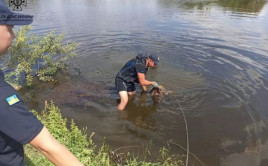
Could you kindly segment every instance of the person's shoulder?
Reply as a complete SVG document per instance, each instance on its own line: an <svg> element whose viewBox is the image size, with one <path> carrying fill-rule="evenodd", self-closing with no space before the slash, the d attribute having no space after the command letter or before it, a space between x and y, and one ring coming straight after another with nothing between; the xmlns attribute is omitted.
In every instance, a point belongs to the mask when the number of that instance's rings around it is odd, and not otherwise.
<svg viewBox="0 0 268 166"><path fill-rule="evenodd" d="M10 86L9 85L6 81L0 79L0 87Z"/></svg>
<svg viewBox="0 0 268 166"><path fill-rule="evenodd" d="M0 71L0 87L10 85L5 81L5 77L3 72L2 71L1 69Z"/></svg>
<svg viewBox="0 0 268 166"><path fill-rule="evenodd" d="M148 58L147 54L144 54L140 53L142 54L137 54L136 57L136 59L141 59L139 60L146 59L147 56Z"/></svg>
<svg viewBox="0 0 268 166"><path fill-rule="evenodd" d="M141 58L137 58L136 62L136 66L137 65L145 66L146 62L146 57L139 57Z"/></svg>
<svg viewBox="0 0 268 166"><path fill-rule="evenodd" d="M9 84L7 82L0 79L0 97L4 97L8 96L12 94L17 94L17 91Z"/></svg>

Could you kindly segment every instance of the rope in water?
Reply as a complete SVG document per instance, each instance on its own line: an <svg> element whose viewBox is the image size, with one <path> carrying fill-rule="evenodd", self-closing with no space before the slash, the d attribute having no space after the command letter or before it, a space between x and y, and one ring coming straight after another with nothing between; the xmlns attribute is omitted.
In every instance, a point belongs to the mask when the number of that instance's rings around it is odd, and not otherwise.
<svg viewBox="0 0 268 166"><path fill-rule="evenodd" d="M185 115L184 110L181 105L178 99L174 96L171 98L174 99L177 104L178 104L180 109L183 116L184 121L185 125L186 135L187 143L187 147L186 149L180 145L175 143L176 142L171 141L170 143L171 143L177 146L186 151L187 155L186 154L186 159L185 166L188 166L189 154L191 154L202 166L206 166L205 165L195 154L191 153L189 149L190 145L189 140L189 136L188 125L187 120Z"/></svg>
<svg viewBox="0 0 268 166"><path fill-rule="evenodd" d="M186 166L188 166L189 152L189 136L188 132L189 134L188 130L188 126L184 111L182 107L181 106L180 102L175 98L175 99L177 102L179 106L183 116L184 120L186 133L187 147L186 163Z"/></svg>

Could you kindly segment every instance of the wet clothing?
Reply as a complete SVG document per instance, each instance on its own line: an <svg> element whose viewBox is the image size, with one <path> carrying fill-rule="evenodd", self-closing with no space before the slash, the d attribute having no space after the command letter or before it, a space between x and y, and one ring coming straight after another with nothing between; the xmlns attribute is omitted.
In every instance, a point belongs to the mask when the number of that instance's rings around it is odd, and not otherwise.
<svg viewBox="0 0 268 166"><path fill-rule="evenodd" d="M134 82L126 82L120 78L116 78L115 81L116 87L118 92L123 91L132 92L136 90L136 88Z"/></svg>
<svg viewBox="0 0 268 166"><path fill-rule="evenodd" d="M24 104L16 90L13 89L9 84L4 81L4 74L0 69L0 166L24 166L24 156L23 145L28 143L40 133L44 126L36 117L36 116L27 109Z"/></svg>
<svg viewBox="0 0 268 166"><path fill-rule="evenodd" d="M117 89L118 92L123 91L131 92L136 90L134 82L135 83L139 83L137 72L146 74L148 70L148 69L146 66L146 59L147 57L142 54L138 54L137 56L126 63L123 67L118 73L115 79L115 82Z"/></svg>

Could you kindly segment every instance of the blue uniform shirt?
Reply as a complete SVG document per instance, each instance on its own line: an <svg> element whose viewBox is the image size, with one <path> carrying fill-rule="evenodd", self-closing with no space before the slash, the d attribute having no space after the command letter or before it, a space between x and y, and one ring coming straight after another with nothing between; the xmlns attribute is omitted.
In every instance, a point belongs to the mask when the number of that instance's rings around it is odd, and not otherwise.
<svg viewBox="0 0 268 166"><path fill-rule="evenodd" d="M138 78L137 73L142 73L146 74L148 70L148 68L146 66L146 59L147 57L141 54L138 54L137 56L126 63L122 68L117 75L117 76L126 82L138 82Z"/></svg>
<svg viewBox="0 0 268 166"><path fill-rule="evenodd" d="M39 134L43 127L43 124L26 108L17 91L12 88L9 84L5 82L3 73L0 69L0 166L24 166L24 156L23 145L28 143Z"/></svg>

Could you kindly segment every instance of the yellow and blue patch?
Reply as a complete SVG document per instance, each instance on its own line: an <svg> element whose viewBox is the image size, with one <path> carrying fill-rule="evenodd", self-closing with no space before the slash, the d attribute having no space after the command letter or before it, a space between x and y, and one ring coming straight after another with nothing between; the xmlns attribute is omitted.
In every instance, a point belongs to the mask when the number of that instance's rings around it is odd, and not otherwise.
<svg viewBox="0 0 268 166"><path fill-rule="evenodd" d="M11 96L7 98L6 97L6 101L7 101L9 105L12 105L20 101L17 96L16 94Z"/></svg>

